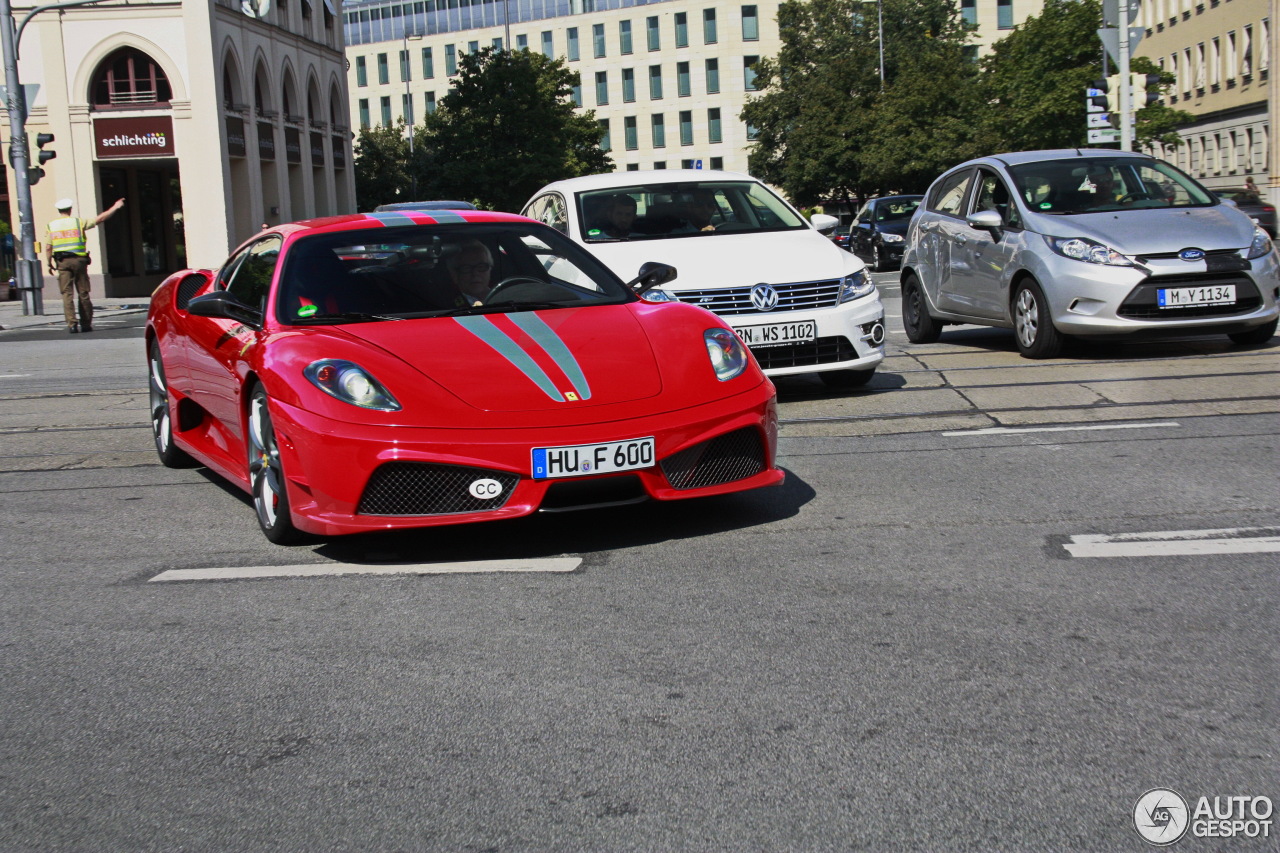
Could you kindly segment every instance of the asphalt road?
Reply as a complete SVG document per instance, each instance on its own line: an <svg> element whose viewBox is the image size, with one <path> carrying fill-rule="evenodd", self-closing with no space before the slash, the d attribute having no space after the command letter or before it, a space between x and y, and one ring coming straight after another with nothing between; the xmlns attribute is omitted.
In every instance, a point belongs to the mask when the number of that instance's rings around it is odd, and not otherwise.
<svg viewBox="0 0 1280 853"><path fill-rule="evenodd" d="M1257 549L1280 535L1277 420L1280 343L1247 350L1217 339L1076 349L1048 364L1019 359L1009 332L957 328L931 346L910 346L891 315L890 358L867 390L835 393L811 378L780 380L784 487L725 499L548 516L466 528L350 538L280 549L260 536L247 498L200 469L173 471L157 465L148 428L139 313L102 316L94 334L71 337L54 329L0 332L0 549L0 850L921 850L1146 850L1131 813L1143 792L1165 786L1186 797L1280 796L1276 553ZM572 572L352 575L165 583L153 579L176 570L561 559L582 560ZM1275 832L1268 839L1183 838L1175 850L1277 850Z"/></svg>

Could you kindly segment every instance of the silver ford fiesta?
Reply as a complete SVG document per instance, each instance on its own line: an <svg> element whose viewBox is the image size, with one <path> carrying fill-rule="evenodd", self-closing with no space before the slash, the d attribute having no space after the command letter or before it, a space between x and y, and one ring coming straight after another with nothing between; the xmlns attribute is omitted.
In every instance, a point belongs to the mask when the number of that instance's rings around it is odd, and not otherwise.
<svg viewBox="0 0 1280 853"><path fill-rule="evenodd" d="M908 339L919 344L937 341L944 324L975 324L1014 329L1020 353L1026 358L1049 358L1059 354L1066 336L1114 337L1221 332L1243 346L1266 343L1276 332L1280 289L1280 258L1266 232L1230 202L1224 202L1174 166L1143 154L1097 149L1070 149L1003 154L969 161L946 172L934 182L912 220L901 275L903 318Z"/></svg>

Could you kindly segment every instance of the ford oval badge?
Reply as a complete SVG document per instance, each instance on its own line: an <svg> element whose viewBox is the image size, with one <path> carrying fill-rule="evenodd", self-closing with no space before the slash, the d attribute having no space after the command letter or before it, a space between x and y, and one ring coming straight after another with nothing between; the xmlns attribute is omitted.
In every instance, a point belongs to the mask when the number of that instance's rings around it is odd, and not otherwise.
<svg viewBox="0 0 1280 853"><path fill-rule="evenodd" d="M1203 260L1207 254L1203 250L1196 248L1187 248L1178 253L1178 257L1183 260L1189 262Z"/></svg>

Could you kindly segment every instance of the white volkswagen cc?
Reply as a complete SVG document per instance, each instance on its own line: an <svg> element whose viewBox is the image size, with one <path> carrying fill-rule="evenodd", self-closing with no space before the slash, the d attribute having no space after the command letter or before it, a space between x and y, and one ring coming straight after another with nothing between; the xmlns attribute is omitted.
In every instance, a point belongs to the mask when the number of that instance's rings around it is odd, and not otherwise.
<svg viewBox="0 0 1280 853"><path fill-rule="evenodd" d="M523 214L554 227L587 248L625 281L635 278L642 264L656 260L676 267L676 280L643 295L648 300L676 300L702 306L725 318L746 344L769 376L817 372L828 385L846 387L866 384L884 357L884 309L863 262L820 234L801 214L761 182L745 174L695 170L624 171L566 180L543 187L524 207Z"/></svg>

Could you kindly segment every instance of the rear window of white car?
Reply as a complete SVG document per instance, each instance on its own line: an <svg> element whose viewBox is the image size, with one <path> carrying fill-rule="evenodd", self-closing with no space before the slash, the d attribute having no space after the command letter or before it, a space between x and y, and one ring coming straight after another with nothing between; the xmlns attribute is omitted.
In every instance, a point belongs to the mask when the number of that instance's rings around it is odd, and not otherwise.
<svg viewBox="0 0 1280 853"><path fill-rule="evenodd" d="M587 242L660 239L749 232L764 232L806 229L809 225L790 206L762 184L748 181L730 182L719 181L627 186L578 193L576 198L582 239Z"/></svg>

